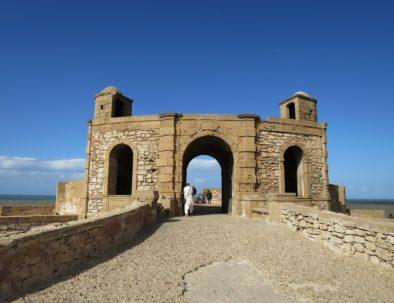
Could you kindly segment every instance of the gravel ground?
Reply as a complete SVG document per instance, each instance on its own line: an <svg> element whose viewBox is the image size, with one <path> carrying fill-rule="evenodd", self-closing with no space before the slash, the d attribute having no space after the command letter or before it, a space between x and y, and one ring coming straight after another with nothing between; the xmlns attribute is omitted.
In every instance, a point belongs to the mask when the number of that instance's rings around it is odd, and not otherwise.
<svg viewBox="0 0 394 303"><path fill-rule="evenodd" d="M174 218L158 224L151 230L140 235L131 246L112 258L94 266L68 279L43 290L19 299L15 302L187 302L187 287L185 280L186 275L216 262L246 262L259 272L266 285L288 301L311 302L394 302L394 270L386 269L364 261L339 255L319 244L310 241L280 225L273 225L257 220L238 218L220 214L210 214L201 216Z"/></svg>

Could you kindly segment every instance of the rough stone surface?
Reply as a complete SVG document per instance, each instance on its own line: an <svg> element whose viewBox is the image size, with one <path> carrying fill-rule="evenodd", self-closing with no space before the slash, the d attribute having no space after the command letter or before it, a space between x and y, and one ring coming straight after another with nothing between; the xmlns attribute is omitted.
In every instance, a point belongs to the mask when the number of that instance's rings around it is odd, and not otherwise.
<svg viewBox="0 0 394 303"><path fill-rule="evenodd" d="M33 215L31 216L6 216L0 217L0 238L10 234L10 232L14 231L18 233L21 232L25 232L35 227L49 224L69 222L70 221L77 220L79 216L73 215Z"/></svg>
<svg viewBox="0 0 394 303"><path fill-rule="evenodd" d="M322 242L333 250L370 261L388 268L394 268L394 246L390 240L394 235L394 224L388 220L386 221L373 221L360 218L349 218L344 215L331 212L321 212L304 207L292 205L284 205L281 209L281 222L291 229L302 233L305 237Z"/></svg>
<svg viewBox="0 0 394 303"><path fill-rule="evenodd" d="M113 252L115 248L128 243L139 231L156 220L148 204L142 205L133 205L126 209L100 217L66 223L51 229L33 230L24 234L0 238L0 302L5 298L15 297L29 290L33 290L46 285L47 283L78 269L82 269L90 261L103 256L106 253Z"/></svg>
<svg viewBox="0 0 394 303"><path fill-rule="evenodd" d="M132 129L128 130L114 130L104 131L98 130L93 134L91 143L92 147L92 151L90 157L90 173L88 190L90 198L88 202L88 213L101 212L103 208L103 201L101 197L103 195L105 174L104 176L105 156L110 148L115 143L132 142L135 147L137 155L136 176L136 189L139 191L152 191L157 189L158 173L157 163L158 155L158 129Z"/></svg>
<svg viewBox="0 0 394 303"><path fill-rule="evenodd" d="M280 155L284 150L291 142L295 145L304 147L304 152L312 163L311 182L311 194L314 200L320 200L323 189L323 178L322 171L325 164L322 149L322 136L317 136L309 135L274 132L265 130L261 130L258 138L257 149L257 156L258 170L257 174L258 182L258 190L265 193L272 192L279 192L279 169L280 165L279 160L281 159Z"/></svg>
<svg viewBox="0 0 394 303"><path fill-rule="evenodd" d="M320 244L309 241L297 233L289 233L288 229L281 225L271 225L260 220L253 220L222 215L208 215L202 216L173 218L164 223L158 223L155 228L137 237L131 247L121 252L115 257L48 288L20 299L16 302L187 302L185 295L185 274L193 272L215 262L225 262L231 260L238 262L246 260L250 266L260 272L264 281L269 281L270 288L286 300L295 300L303 302L392 302L394 295L394 271L359 259L336 254Z"/></svg>
<svg viewBox="0 0 394 303"><path fill-rule="evenodd" d="M201 268L194 272L186 274L184 278L185 284L185 301L198 303L205 302L255 302L268 303L275 302L277 303L290 302L270 288L269 282L265 281L261 273L246 261L237 261L232 260L225 262L217 262Z"/></svg>

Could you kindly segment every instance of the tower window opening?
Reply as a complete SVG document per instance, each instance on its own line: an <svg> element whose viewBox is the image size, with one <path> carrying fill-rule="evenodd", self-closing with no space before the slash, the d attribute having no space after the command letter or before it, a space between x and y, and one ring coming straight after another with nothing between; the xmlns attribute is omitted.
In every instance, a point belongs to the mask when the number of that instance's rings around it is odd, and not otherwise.
<svg viewBox="0 0 394 303"><path fill-rule="evenodd" d="M123 102L120 100L115 100L114 117L120 117L124 116L124 111L125 111Z"/></svg>
<svg viewBox="0 0 394 303"><path fill-rule="evenodd" d="M293 103L289 103L287 106L288 111L288 115L289 119L296 119L295 108L295 104Z"/></svg>

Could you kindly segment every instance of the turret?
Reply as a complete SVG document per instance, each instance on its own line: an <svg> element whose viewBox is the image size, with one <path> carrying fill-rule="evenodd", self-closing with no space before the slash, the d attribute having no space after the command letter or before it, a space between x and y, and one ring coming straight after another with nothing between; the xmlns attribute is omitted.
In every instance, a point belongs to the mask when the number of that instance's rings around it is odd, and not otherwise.
<svg viewBox="0 0 394 303"><path fill-rule="evenodd" d="M305 120L310 121L317 122L317 110L316 108L317 100L313 98L304 92L296 92L294 95L280 102L280 110L281 118L300 120Z"/></svg>
<svg viewBox="0 0 394 303"><path fill-rule="evenodd" d="M95 101L94 120L108 120L111 118L120 117L131 116L132 112L132 105L133 101L125 96L117 88L110 86L104 89L99 93L95 95Z"/></svg>

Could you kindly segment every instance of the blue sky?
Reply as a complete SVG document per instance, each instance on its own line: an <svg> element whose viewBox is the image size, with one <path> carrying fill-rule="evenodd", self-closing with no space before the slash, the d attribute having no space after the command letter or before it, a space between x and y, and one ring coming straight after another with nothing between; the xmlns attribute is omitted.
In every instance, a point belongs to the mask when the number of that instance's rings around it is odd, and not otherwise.
<svg viewBox="0 0 394 303"><path fill-rule="evenodd" d="M165 112L202 113L257 113L263 118L279 115L278 102L296 91L306 91L318 100L319 121L328 122L329 171L331 182L346 185L349 198L394 198L394 118L394 1L265 1L7 1L0 3L0 103L0 193L26 193L39 194L54 193L56 180L81 176L86 142L86 120L93 115L93 95L106 86L113 84L134 100L134 115Z"/></svg>

